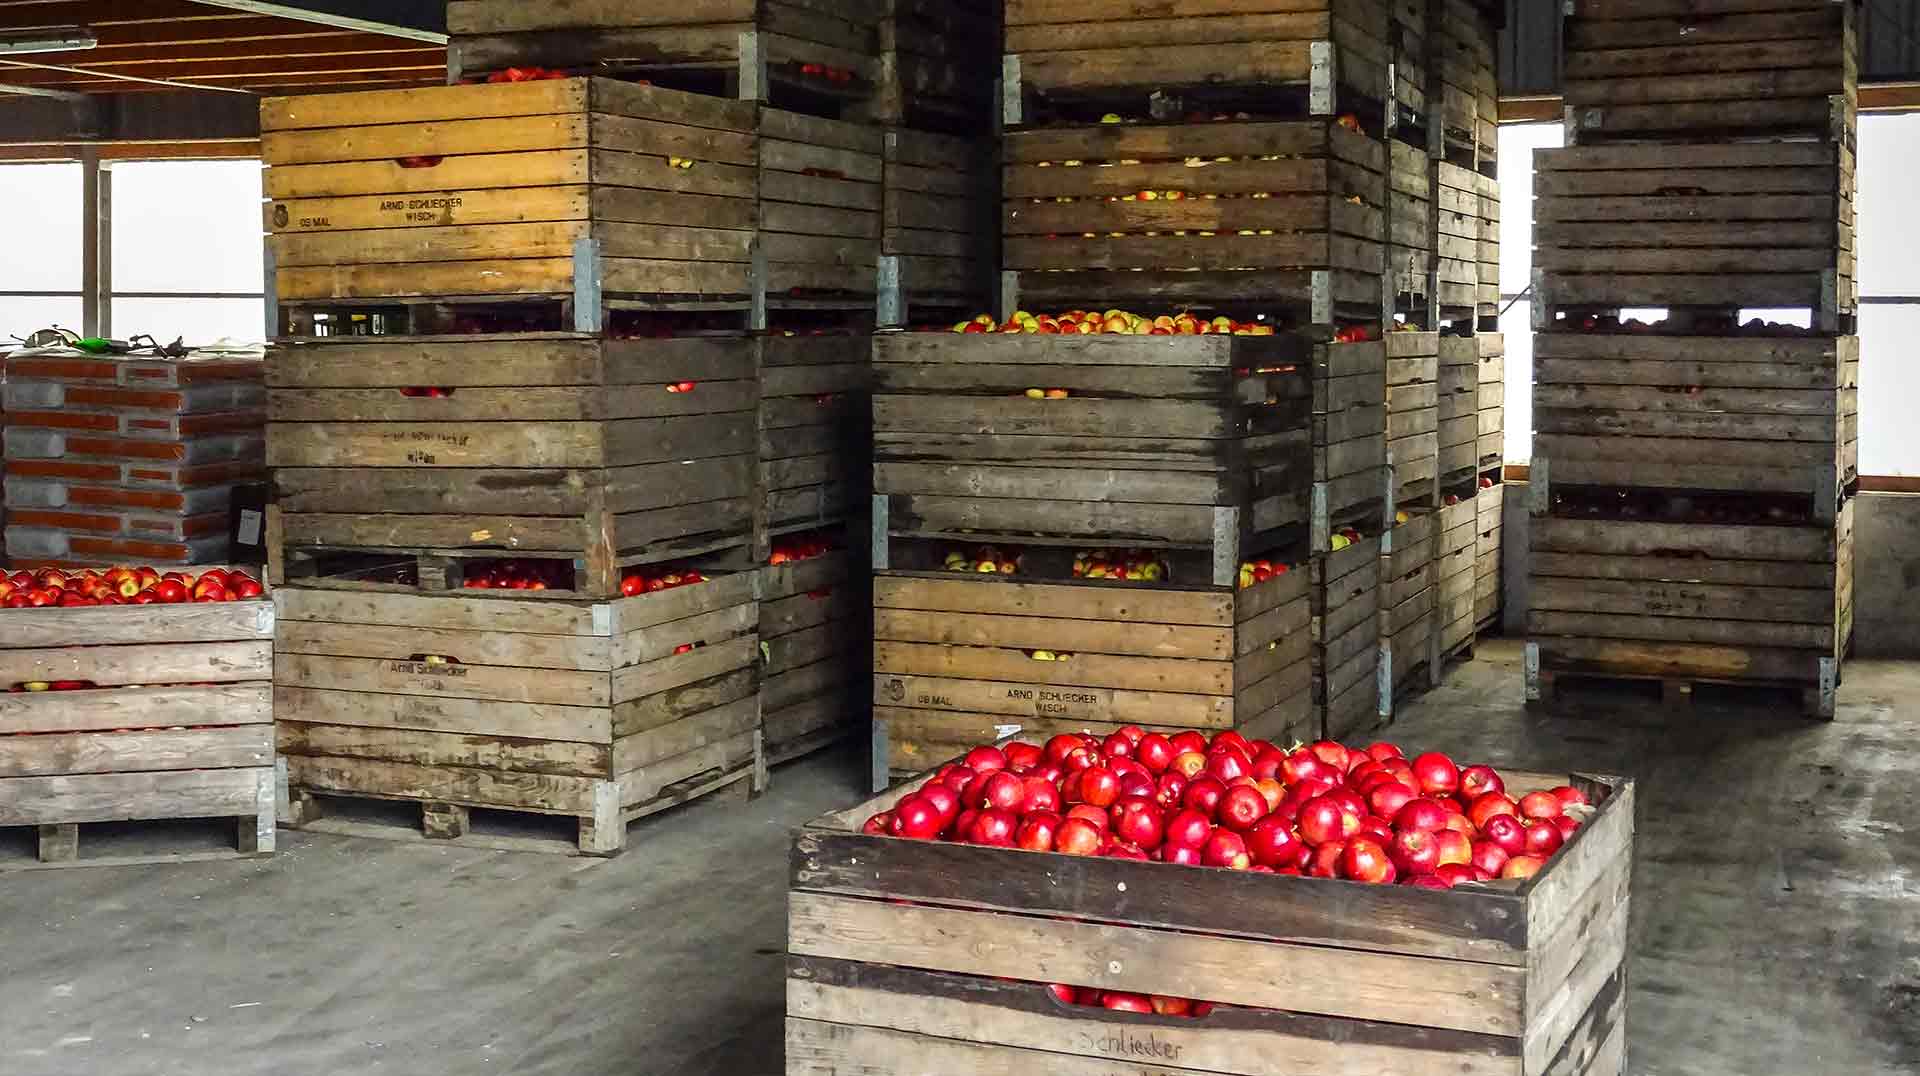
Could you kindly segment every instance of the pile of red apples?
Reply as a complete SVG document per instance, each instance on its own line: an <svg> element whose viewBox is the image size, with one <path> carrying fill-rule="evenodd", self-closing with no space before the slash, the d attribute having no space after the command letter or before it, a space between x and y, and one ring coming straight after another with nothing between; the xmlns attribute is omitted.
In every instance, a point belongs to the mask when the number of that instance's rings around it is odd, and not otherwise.
<svg viewBox="0 0 1920 1076"><path fill-rule="evenodd" d="M1165 736L1128 726L1105 737L1062 733L1041 747L1026 743L976 747L960 761L943 766L924 785L865 822L863 832L917 840L939 840L1035 851L1440 889L1501 879L1529 879L1577 831L1590 808L1585 794L1570 785L1511 796L1500 774L1487 765L1459 766L1446 755L1431 751L1408 761L1397 746L1382 741L1360 750L1327 740L1288 750L1229 731L1208 739L1193 730Z"/></svg>

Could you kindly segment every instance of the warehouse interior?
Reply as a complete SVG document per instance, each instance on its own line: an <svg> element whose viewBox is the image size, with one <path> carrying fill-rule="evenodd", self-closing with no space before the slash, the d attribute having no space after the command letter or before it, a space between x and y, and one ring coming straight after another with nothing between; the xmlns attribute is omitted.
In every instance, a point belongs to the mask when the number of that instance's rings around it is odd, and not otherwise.
<svg viewBox="0 0 1920 1076"><path fill-rule="evenodd" d="M672 13L476 0L14 0L0 3L0 198L10 209L0 297L6 356L0 621L0 1073L814 1074L1383 1072L1716 1074L1920 1072L1920 687L1920 443L1905 420L1920 292L1908 174L1920 160L1920 5L1910 0L1171 0L726 0ZM1091 757L1146 759L1138 727L1239 738L1295 818L1283 758L1379 741L1505 774L1515 809L1558 782L1582 798L1526 875L1491 872L1375 900L1349 855L1320 880L1119 861L1132 846L998 870L989 838L904 839L899 827L928 774L993 742L1051 744L1084 729ZM146 610L24 608L29 594L140 563L182 572L178 609L138 572L100 582ZM214 813L144 771L245 772ZM1357 802L1393 856L1399 820L1353 775ZM146 635L103 618L152 612L185 635ZM1472 796L1407 776L1412 791L1473 811ZM1098 802L1069 765L1065 803Z"/></svg>

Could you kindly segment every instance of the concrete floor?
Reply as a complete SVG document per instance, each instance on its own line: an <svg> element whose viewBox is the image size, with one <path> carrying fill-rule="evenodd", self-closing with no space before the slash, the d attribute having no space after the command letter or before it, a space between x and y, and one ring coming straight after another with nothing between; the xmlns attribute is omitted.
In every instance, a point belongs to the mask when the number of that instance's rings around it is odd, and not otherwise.
<svg viewBox="0 0 1920 1076"><path fill-rule="evenodd" d="M858 799L861 760L844 751L777 770L771 794L751 804L699 804L635 826L632 851L608 862L282 831L282 854L270 860L0 874L0 1072L10 1076L211 1076L387 1072L415 1076L498 1073L586 1076L745 1076L779 1072L787 827ZM1630 1014L1632 1072L1649 1076L1920 1073L1920 709L1920 664L1860 662L1849 667L1838 720L1829 725L1708 708L1673 721L1636 702L1577 717L1531 717L1519 706L1518 646L1498 643L1401 717L1394 739L1498 764L1627 772L1641 779Z"/></svg>

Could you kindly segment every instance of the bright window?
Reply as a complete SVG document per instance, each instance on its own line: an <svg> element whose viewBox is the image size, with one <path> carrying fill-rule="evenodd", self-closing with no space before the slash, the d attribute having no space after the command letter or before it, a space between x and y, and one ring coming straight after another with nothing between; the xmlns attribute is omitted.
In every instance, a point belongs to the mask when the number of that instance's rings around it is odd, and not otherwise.
<svg viewBox="0 0 1920 1076"><path fill-rule="evenodd" d="M182 336L189 345L203 345L222 339L257 341L264 335L263 298L262 168L258 161L155 161L118 163L112 167L113 232L112 327L117 338L146 333L163 342Z"/></svg>
<svg viewBox="0 0 1920 1076"><path fill-rule="evenodd" d="M82 325L82 201L80 165L72 163L0 164L0 204L10 208L0 237L0 345L53 324L79 332Z"/></svg>

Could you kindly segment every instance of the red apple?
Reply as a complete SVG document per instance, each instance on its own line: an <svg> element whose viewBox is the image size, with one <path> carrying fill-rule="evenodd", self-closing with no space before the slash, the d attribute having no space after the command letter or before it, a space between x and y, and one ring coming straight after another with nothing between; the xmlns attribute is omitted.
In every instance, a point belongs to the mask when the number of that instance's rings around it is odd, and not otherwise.
<svg viewBox="0 0 1920 1076"><path fill-rule="evenodd" d="M1110 768L1095 765L1082 772L1079 788L1082 801L1096 807L1110 807L1120 796L1120 781Z"/></svg>
<svg viewBox="0 0 1920 1076"><path fill-rule="evenodd" d="M863 824L861 833L869 835L890 835L893 816L891 811L883 811L872 816Z"/></svg>
<svg viewBox="0 0 1920 1076"><path fill-rule="evenodd" d="M1223 782L1209 775L1203 775L1190 780L1187 784L1183 799L1184 806L1202 813L1211 820L1217 818L1220 803L1227 791Z"/></svg>
<svg viewBox="0 0 1920 1076"><path fill-rule="evenodd" d="M1167 997L1155 995L1150 998L1154 1012L1160 1015L1185 1017L1191 1013L1192 1003L1189 999Z"/></svg>
<svg viewBox="0 0 1920 1076"><path fill-rule="evenodd" d="M1303 748L1290 753L1281 765L1281 776L1287 785L1293 785L1310 778L1325 775L1330 777L1329 768L1310 752Z"/></svg>
<svg viewBox="0 0 1920 1076"><path fill-rule="evenodd" d="M1100 829L1084 818L1069 817L1060 824L1055 836L1055 851L1069 855L1090 856L1098 853L1105 839Z"/></svg>
<svg viewBox="0 0 1920 1076"><path fill-rule="evenodd" d="M1085 746L1082 738L1076 734L1063 733L1050 738L1045 747L1044 754L1047 761L1063 767L1068 756L1075 750Z"/></svg>
<svg viewBox="0 0 1920 1076"><path fill-rule="evenodd" d="M1369 805L1373 813L1384 818L1394 818L1402 808L1417 798L1417 793L1412 789L1390 778L1386 778L1382 783L1375 786L1367 796Z"/></svg>
<svg viewBox="0 0 1920 1076"><path fill-rule="evenodd" d="M1171 764L1170 772L1178 773L1190 780L1203 774L1207 768L1207 759L1204 754L1193 751L1182 751L1176 755Z"/></svg>
<svg viewBox="0 0 1920 1076"><path fill-rule="evenodd" d="M1017 847L1030 851L1046 852L1054 849L1056 836L1063 820L1058 815L1051 812L1035 812L1026 816L1016 832L1015 843Z"/></svg>
<svg viewBox="0 0 1920 1076"><path fill-rule="evenodd" d="M1560 832L1563 842L1571 840L1580 827L1580 823L1570 816L1564 814L1551 821Z"/></svg>
<svg viewBox="0 0 1920 1076"><path fill-rule="evenodd" d="M1309 861L1308 872L1312 877L1323 878L1341 878L1341 862L1347 846L1345 840L1334 840L1318 846L1314 849Z"/></svg>
<svg viewBox="0 0 1920 1076"><path fill-rule="evenodd" d="M1019 776L1003 770L988 774L978 803L981 807L1006 811L1018 811L1022 806L1026 797L1025 781Z"/></svg>
<svg viewBox="0 0 1920 1076"><path fill-rule="evenodd" d="M937 838L948 820L932 802L917 794L913 794L902 798L894 807L895 835L909 839L930 840Z"/></svg>
<svg viewBox="0 0 1920 1076"><path fill-rule="evenodd" d="M1146 734L1135 747L1134 756L1146 769L1157 776L1167 770L1174 760L1174 754L1171 744L1165 736L1157 733Z"/></svg>
<svg viewBox="0 0 1920 1076"><path fill-rule="evenodd" d="M1547 820L1557 817L1563 813L1562 801L1550 791L1536 791L1523 796L1519 802L1519 814L1526 819Z"/></svg>
<svg viewBox="0 0 1920 1076"><path fill-rule="evenodd" d="M1525 853L1527 840L1525 830L1517 817L1503 814L1491 817L1481 829L1487 840L1498 846L1510 856L1517 856Z"/></svg>
<svg viewBox="0 0 1920 1076"><path fill-rule="evenodd" d="M1396 872L1394 865L1385 848L1372 838L1364 837L1355 837L1347 843L1341 858L1340 868L1343 875L1352 880L1372 884L1389 884L1395 880Z"/></svg>
<svg viewBox="0 0 1920 1076"><path fill-rule="evenodd" d="M1445 829L1432 834L1438 851L1438 861L1442 866L1470 864L1472 856L1472 842L1466 834L1453 829Z"/></svg>
<svg viewBox="0 0 1920 1076"><path fill-rule="evenodd" d="M1588 805L1590 801L1586 794L1578 789L1570 786L1559 786L1550 790L1560 801L1563 807L1583 805Z"/></svg>
<svg viewBox="0 0 1920 1076"><path fill-rule="evenodd" d="M1504 792L1504 781L1492 767L1484 765L1474 765L1461 770L1460 781L1460 793L1469 803L1488 792Z"/></svg>
<svg viewBox="0 0 1920 1076"><path fill-rule="evenodd" d="M1348 772L1352 766L1348 749L1339 743L1328 740L1321 740L1309 745L1307 749L1324 763L1342 773Z"/></svg>
<svg viewBox="0 0 1920 1076"><path fill-rule="evenodd" d="M1559 830L1551 819L1536 819L1525 823L1525 854L1548 858L1561 847L1563 840Z"/></svg>
<svg viewBox="0 0 1920 1076"><path fill-rule="evenodd" d="M950 822L956 817L960 809L960 799L950 787L938 781L930 781L915 794L934 807L944 821Z"/></svg>
<svg viewBox="0 0 1920 1076"><path fill-rule="evenodd" d="M1412 830L1429 832L1446 828L1448 812L1432 799L1422 797L1409 800L1392 818L1393 828L1404 831Z"/></svg>
<svg viewBox="0 0 1920 1076"><path fill-rule="evenodd" d="M1448 756L1437 752L1428 752L1414 759L1413 771L1422 792L1432 795L1451 795L1458 789L1460 778L1459 770Z"/></svg>
<svg viewBox="0 0 1920 1076"><path fill-rule="evenodd" d="M1137 746L1144 739L1147 734L1145 730L1135 725L1126 725L1117 730L1117 734L1125 738L1132 744Z"/></svg>
<svg viewBox="0 0 1920 1076"><path fill-rule="evenodd" d="M1192 809L1183 809L1165 823L1163 839L1169 845L1199 849L1206 843L1213 829L1210 819L1206 814Z"/></svg>
<svg viewBox="0 0 1920 1076"><path fill-rule="evenodd" d="M1039 747L1025 742L1013 742L1001 748L1010 769L1025 771L1042 764L1044 760L1044 751Z"/></svg>
<svg viewBox="0 0 1920 1076"><path fill-rule="evenodd" d="M1109 809L1082 803L1072 806L1065 815L1069 819L1077 818L1089 822L1104 835L1110 825L1110 816Z"/></svg>
<svg viewBox="0 0 1920 1076"><path fill-rule="evenodd" d="M988 808L980 812L973 821L970 836L973 842L981 845L1011 847L1018 827L1018 819L1012 812L995 808Z"/></svg>
<svg viewBox="0 0 1920 1076"><path fill-rule="evenodd" d="M1022 780L1022 801L1017 809L1026 812L1046 811L1057 812L1061 810L1063 805L1058 786L1053 782L1041 776L1030 774Z"/></svg>
<svg viewBox="0 0 1920 1076"><path fill-rule="evenodd" d="M1209 751L1224 748L1231 748L1250 758L1253 753L1251 745L1238 731L1228 730L1215 735L1209 747Z"/></svg>
<svg viewBox="0 0 1920 1076"><path fill-rule="evenodd" d="M1286 796L1286 788L1277 780L1269 778L1255 780L1253 786L1261 793L1267 804L1267 811L1271 812L1278 809Z"/></svg>
<svg viewBox="0 0 1920 1076"><path fill-rule="evenodd" d="M1253 758L1252 775L1257 779L1283 779L1282 769L1287 755L1277 749L1269 747L1260 751Z"/></svg>
<svg viewBox="0 0 1920 1076"><path fill-rule="evenodd" d="M1484 831L1489 820L1496 816L1517 816L1517 805L1503 793L1495 792L1485 794L1471 802L1467 816L1470 822L1478 829Z"/></svg>
<svg viewBox="0 0 1920 1076"><path fill-rule="evenodd" d="M1384 762L1389 759L1404 758L1400 748L1388 742L1376 742L1366 747L1366 754L1373 759Z"/></svg>
<svg viewBox="0 0 1920 1076"><path fill-rule="evenodd" d="M1187 779L1179 773L1168 771L1160 775L1154 798L1162 810L1175 811L1183 806L1184 794L1188 784Z"/></svg>
<svg viewBox="0 0 1920 1076"><path fill-rule="evenodd" d="M1269 812L1269 808L1265 795L1255 786L1237 784L1227 789L1218 806L1217 816L1220 824L1234 831L1244 833Z"/></svg>
<svg viewBox="0 0 1920 1076"><path fill-rule="evenodd" d="M964 765L978 773L988 773L1006 768L1007 764L1006 756L999 748L991 746L982 746L971 749L962 761Z"/></svg>
<svg viewBox="0 0 1920 1076"><path fill-rule="evenodd" d="M1112 809L1112 829L1115 836L1143 850L1151 851L1161 845L1164 834L1164 826L1161 811L1151 799L1128 797L1117 802Z"/></svg>
<svg viewBox="0 0 1920 1076"><path fill-rule="evenodd" d="M1170 744L1176 756L1183 753L1190 752L1200 754L1203 758L1208 748L1208 743L1205 737L1196 731L1192 730L1183 730L1170 738Z"/></svg>
<svg viewBox="0 0 1920 1076"><path fill-rule="evenodd" d="M1225 748L1216 747L1206 758L1206 772L1224 783L1243 776L1251 776L1252 764L1248 756L1237 748L1229 746Z"/></svg>
<svg viewBox="0 0 1920 1076"><path fill-rule="evenodd" d="M1439 851L1435 835L1429 831L1411 830L1401 830L1395 837L1389 849L1389 854L1398 872L1407 875L1431 874L1439 865ZM1370 837L1365 839L1370 843L1374 843Z"/></svg>
<svg viewBox="0 0 1920 1076"><path fill-rule="evenodd" d="M1317 797L1302 804L1296 822L1299 835L1310 844L1318 846L1344 839L1359 828L1356 822L1352 830L1348 828L1349 816L1332 794Z"/></svg>
<svg viewBox="0 0 1920 1076"><path fill-rule="evenodd" d="M1223 829L1216 829L1209 837L1203 850L1203 861L1206 866L1245 870L1253 864L1245 842L1239 834Z"/></svg>
<svg viewBox="0 0 1920 1076"><path fill-rule="evenodd" d="M1534 877L1545 864L1545 858L1532 855L1518 855L1511 858L1506 862L1498 876L1503 879L1525 879Z"/></svg>
<svg viewBox="0 0 1920 1076"><path fill-rule="evenodd" d="M1102 742L1100 752L1103 756L1110 759L1131 757L1135 747L1134 742L1116 731L1110 735Z"/></svg>
<svg viewBox="0 0 1920 1076"><path fill-rule="evenodd" d="M1256 863L1273 868L1298 864L1301 856L1306 850L1306 846L1283 820L1270 816L1256 822L1248 832L1246 840L1250 854Z"/></svg>

